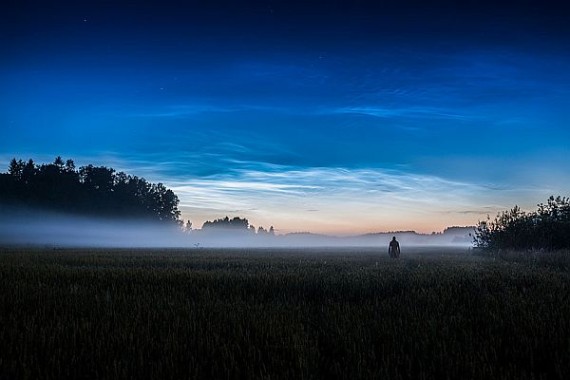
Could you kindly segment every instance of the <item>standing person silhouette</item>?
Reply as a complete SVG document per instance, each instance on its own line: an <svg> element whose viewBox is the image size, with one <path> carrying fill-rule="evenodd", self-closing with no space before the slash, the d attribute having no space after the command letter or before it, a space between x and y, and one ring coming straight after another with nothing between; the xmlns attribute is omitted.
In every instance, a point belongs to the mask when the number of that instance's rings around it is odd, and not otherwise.
<svg viewBox="0 0 570 380"><path fill-rule="evenodd" d="M389 244L389 254L390 258L399 258L400 254L400 246L398 241L397 241L395 235L392 240Z"/></svg>

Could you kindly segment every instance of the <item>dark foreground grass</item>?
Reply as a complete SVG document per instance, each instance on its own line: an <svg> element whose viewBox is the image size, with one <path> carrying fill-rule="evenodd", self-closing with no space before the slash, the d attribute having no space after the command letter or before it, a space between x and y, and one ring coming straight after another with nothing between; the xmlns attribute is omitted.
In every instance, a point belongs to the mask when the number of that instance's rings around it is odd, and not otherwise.
<svg viewBox="0 0 570 380"><path fill-rule="evenodd" d="M562 267L484 259L459 252L436 250L406 254L397 262L371 250L191 250L185 251L137 250L11 250L0 250L0 379L198 378L265 378L269 379L357 378L454 378L567 378L570 372L570 273Z"/></svg>

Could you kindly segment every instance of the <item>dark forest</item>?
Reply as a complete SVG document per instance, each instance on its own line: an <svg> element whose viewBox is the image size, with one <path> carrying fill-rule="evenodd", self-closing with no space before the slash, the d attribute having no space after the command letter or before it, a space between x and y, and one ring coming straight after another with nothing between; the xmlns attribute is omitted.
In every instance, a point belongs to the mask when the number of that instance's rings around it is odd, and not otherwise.
<svg viewBox="0 0 570 380"><path fill-rule="evenodd" d="M86 165L76 168L73 160L64 161L61 157L57 157L53 163L37 165L32 159L27 161L12 159L7 173L0 173L0 206L15 208L39 209L91 216L98 216L137 219L170 223L178 223L180 215L178 208L179 198L161 183L151 183L143 178L127 174L105 166Z"/></svg>

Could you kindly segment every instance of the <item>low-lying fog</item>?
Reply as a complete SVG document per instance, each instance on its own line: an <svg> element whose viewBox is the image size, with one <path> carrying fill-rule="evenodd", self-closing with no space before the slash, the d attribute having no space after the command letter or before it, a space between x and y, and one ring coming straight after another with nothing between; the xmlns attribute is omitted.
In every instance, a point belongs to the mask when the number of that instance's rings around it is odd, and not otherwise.
<svg viewBox="0 0 570 380"><path fill-rule="evenodd" d="M413 232L381 233L347 237L338 237L305 233L281 235L260 235L246 231L224 230L195 230L187 232L176 226L130 220L122 220L64 215L50 212L21 211L17 212L1 212L0 217L0 245L36 245L54 247L108 247L127 248L162 247L166 248L195 247L308 247L341 246L361 247L370 246L387 246L392 236L396 236L402 246L436 245L440 246L445 245L467 247L472 245L467 228L435 235L417 234Z"/></svg>

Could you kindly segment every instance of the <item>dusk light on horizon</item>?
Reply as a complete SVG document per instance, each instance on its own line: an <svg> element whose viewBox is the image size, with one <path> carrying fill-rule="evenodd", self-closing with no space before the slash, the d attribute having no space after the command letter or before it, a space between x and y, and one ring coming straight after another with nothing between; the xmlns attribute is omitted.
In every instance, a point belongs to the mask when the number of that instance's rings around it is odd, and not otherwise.
<svg viewBox="0 0 570 380"><path fill-rule="evenodd" d="M277 233L308 232L341 235L411 230L428 234L452 226L468 226L517 205L529 210L552 195L569 196L570 118L570 27L560 9L545 2L468 2L462 6L441 0L427 5L420 2L289 2L285 1L221 2L136 2L129 4L99 1L9 2L1 17L0 74L0 166L3 173L13 157L49 163L57 156L75 160L77 166L89 164L108 166L165 185L179 196L181 216L199 228L204 221L230 216L246 217L254 226L275 226Z"/></svg>

